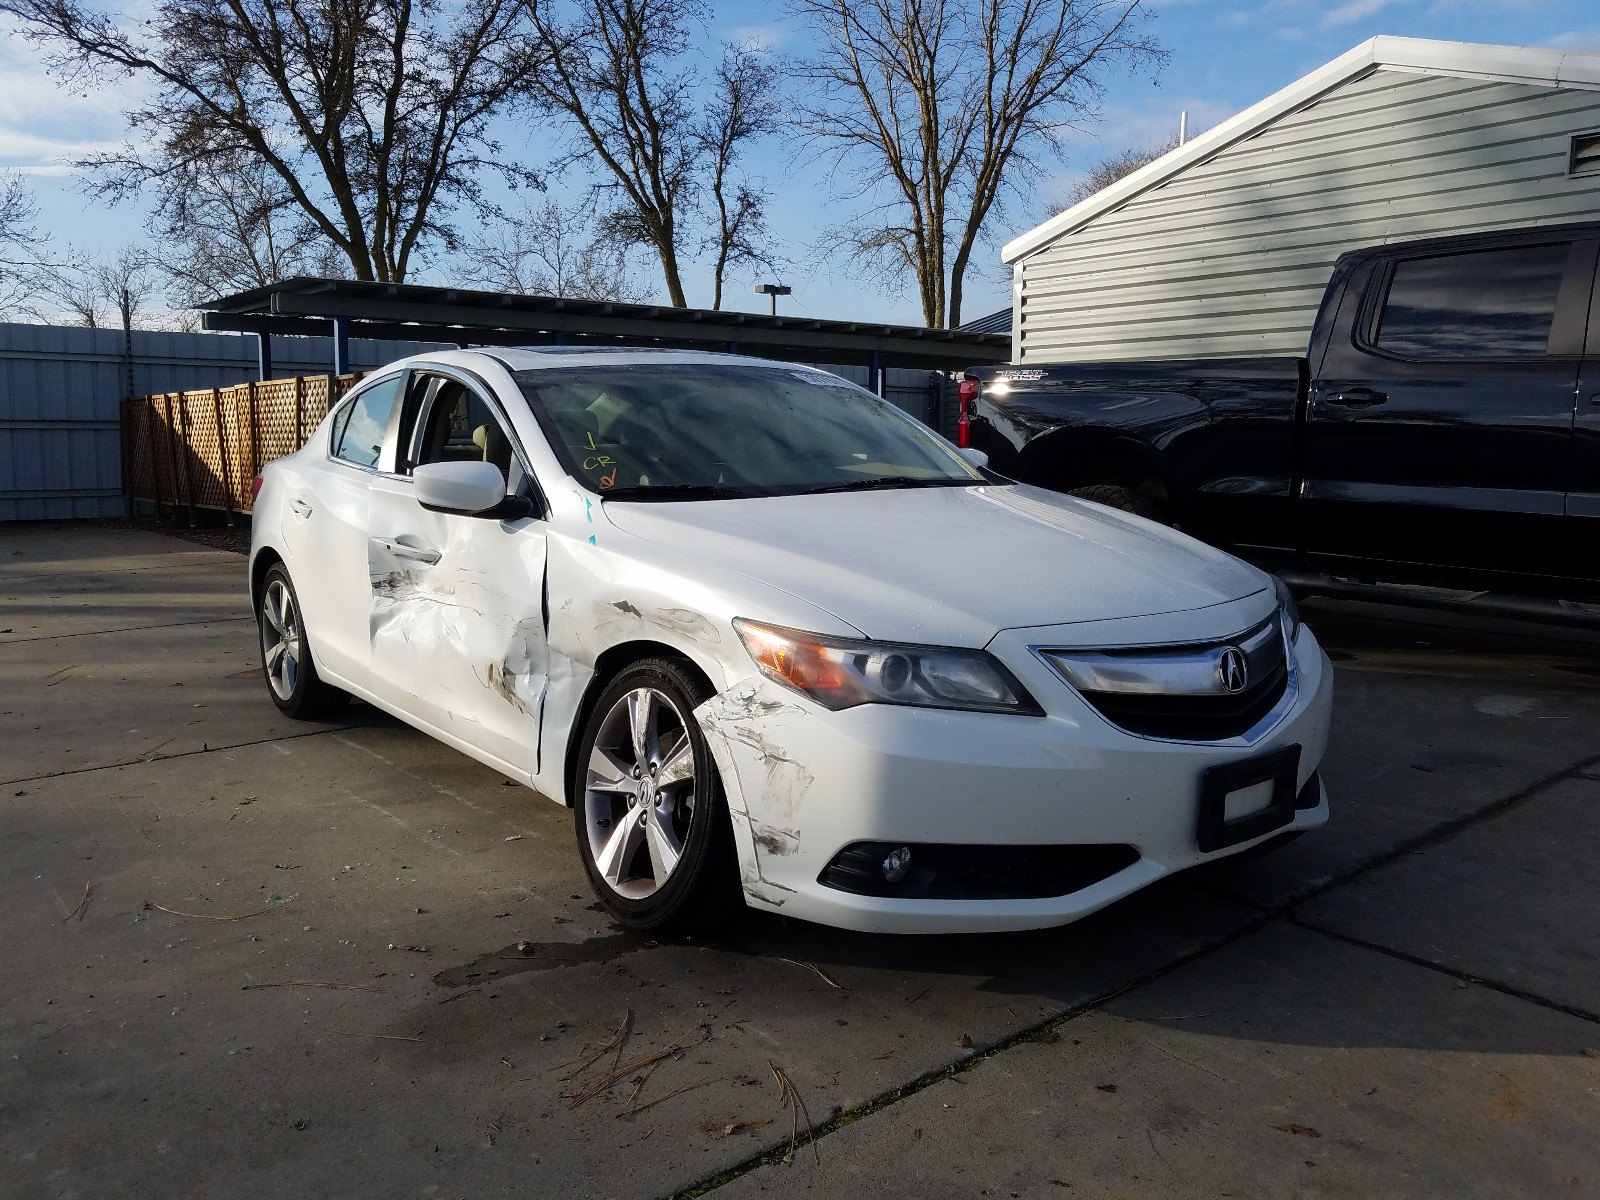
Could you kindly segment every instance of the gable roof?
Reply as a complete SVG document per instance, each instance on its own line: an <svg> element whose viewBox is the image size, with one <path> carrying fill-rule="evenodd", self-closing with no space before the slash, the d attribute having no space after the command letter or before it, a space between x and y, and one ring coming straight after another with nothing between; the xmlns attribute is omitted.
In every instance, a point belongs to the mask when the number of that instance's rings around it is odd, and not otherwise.
<svg viewBox="0 0 1600 1200"><path fill-rule="evenodd" d="M1331 62L1105 188L1003 246L1002 260L1011 264L1227 148L1250 137L1281 118L1311 104L1333 90L1380 68L1543 86L1600 90L1600 54L1382 36L1363 43Z"/></svg>

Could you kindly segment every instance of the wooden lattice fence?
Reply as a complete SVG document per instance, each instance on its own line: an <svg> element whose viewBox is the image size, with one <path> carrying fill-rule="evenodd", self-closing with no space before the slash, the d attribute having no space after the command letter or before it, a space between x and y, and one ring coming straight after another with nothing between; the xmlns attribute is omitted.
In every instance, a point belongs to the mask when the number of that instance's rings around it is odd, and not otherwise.
<svg viewBox="0 0 1600 1200"><path fill-rule="evenodd" d="M340 396L361 378L361 374L307 376L248 383L228 387L127 398L122 402L121 421L124 487L130 499L153 502L159 516L167 506L186 509L192 524L197 509L219 510L230 516L251 512L253 482L263 465L300 448Z"/></svg>

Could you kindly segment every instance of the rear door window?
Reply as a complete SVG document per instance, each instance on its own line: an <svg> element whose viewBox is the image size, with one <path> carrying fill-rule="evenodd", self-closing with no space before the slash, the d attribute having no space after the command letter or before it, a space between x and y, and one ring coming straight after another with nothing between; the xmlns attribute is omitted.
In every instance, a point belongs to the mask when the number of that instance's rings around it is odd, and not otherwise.
<svg viewBox="0 0 1600 1200"><path fill-rule="evenodd" d="M366 389L346 406L336 421L331 440L334 457L358 466L372 468L377 466L394 409L399 396L404 375L399 375L379 382Z"/></svg>
<svg viewBox="0 0 1600 1200"><path fill-rule="evenodd" d="M1516 358L1546 355L1571 244L1566 242L1403 259L1396 264L1378 327L1377 348L1406 358Z"/></svg>

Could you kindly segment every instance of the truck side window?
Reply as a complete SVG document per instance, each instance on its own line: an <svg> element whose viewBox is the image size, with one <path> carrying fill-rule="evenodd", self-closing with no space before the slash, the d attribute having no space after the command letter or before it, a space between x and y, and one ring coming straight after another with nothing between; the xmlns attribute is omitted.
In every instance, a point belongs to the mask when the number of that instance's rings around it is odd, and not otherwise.
<svg viewBox="0 0 1600 1200"><path fill-rule="evenodd" d="M1376 337L1378 349L1411 358L1483 358L1543 356L1547 348L1570 246L1569 242L1467 252L1434 257L1403 259L1396 264Z"/></svg>

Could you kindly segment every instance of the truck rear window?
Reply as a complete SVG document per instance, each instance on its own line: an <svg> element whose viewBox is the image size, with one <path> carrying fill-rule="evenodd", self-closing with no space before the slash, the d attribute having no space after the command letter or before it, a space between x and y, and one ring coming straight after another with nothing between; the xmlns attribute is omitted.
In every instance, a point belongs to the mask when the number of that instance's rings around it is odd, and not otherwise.
<svg viewBox="0 0 1600 1200"><path fill-rule="evenodd" d="M1401 260L1396 265L1380 321L1377 343L1380 349L1406 357L1492 358L1541 356L1546 353L1570 245L1566 243L1516 247Z"/></svg>

